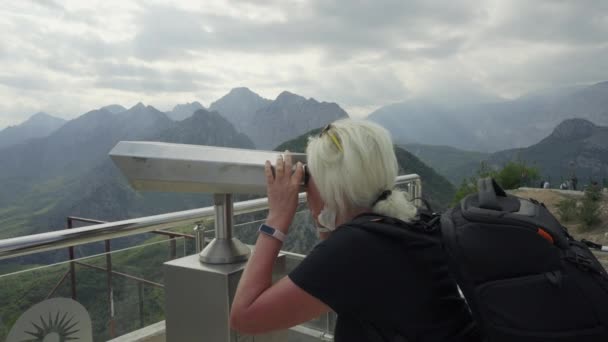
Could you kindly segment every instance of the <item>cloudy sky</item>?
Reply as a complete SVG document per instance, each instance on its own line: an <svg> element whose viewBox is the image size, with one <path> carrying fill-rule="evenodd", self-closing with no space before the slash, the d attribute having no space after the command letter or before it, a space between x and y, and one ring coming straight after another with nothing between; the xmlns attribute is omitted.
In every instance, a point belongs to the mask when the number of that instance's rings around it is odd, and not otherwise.
<svg viewBox="0 0 608 342"><path fill-rule="evenodd" d="M20 122L39 110L66 118L72 118L94 108L113 103L129 107L140 101L168 111L176 103L199 101L206 106L236 86L246 86L266 98L275 98L283 89L320 100L337 102L354 116L362 116L385 104L421 97L446 100L510 98L549 87L588 84L608 79L608 1L602 0L533 0L440 1L418 0L212 0L190 1L2 0L0 4L0 128Z"/></svg>

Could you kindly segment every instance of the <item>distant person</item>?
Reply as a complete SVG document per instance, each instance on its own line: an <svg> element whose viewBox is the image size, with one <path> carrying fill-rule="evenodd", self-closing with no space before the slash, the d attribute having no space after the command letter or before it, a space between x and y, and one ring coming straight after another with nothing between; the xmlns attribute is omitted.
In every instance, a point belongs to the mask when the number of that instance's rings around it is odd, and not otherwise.
<svg viewBox="0 0 608 342"><path fill-rule="evenodd" d="M528 185L528 173L526 169L525 168L522 172L521 177L521 186L523 187L527 187Z"/></svg>
<svg viewBox="0 0 608 342"><path fill-rule="evenodd" d="M377 220L387 220L387 226L399 232L405 228L394 220L414 221L417 211L404 193L394 188L398 165L391 138L385 129L371 122L346 119L329 124L317 137L310 138L306 152L310 178L307 188L308 206L324 238L289 275L272 286L272 268L297 209L299 185L304 173L302 165L298 164L295 173L291 173L292 161L289 155L277 159L273 176L270 162L266 162L266 176L268 185L269 213L238 286L231 309L231 327L246 334L257 334L290 327L313 319L328 311L335 311L338 317L335 328L335 342L379 341L432 341L471 342L480 341L476 327L454 281L449 275L445 255L440 244L426 239L412 241L367 230L365 224L370 216Z"/></svg>
<svg viewBox="0 0 608 342"><path fill-rule="evenodd" d="M576 176L574 176L571 180L572 191L573 190L577 190L577 186L578 180Z"/></svg>
<svg viewBox="0 0 608 342"><path fill-rule="evenodd" d="M545 181L543 180L541 180L539 187L539 188L543 188L544 186Z"/></svg>

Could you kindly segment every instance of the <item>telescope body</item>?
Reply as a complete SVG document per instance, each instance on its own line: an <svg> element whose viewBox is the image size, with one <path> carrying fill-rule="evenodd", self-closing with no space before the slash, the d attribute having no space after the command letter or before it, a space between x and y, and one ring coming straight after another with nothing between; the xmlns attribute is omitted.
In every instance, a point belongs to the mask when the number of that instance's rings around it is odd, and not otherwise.
<svg viewBox="0 0 608 342"><path fill-rule="evenodd" d="M133 188L139 191L181 192L198 192L222 194L266 194L266 181L264 171L265 161L269 160L274 164L280 152L242 149L222 147L155 142L121 141L109 153L110 157L126 177ZM294 164L299 161L306 164L306 154L292 153Z"/></svg>

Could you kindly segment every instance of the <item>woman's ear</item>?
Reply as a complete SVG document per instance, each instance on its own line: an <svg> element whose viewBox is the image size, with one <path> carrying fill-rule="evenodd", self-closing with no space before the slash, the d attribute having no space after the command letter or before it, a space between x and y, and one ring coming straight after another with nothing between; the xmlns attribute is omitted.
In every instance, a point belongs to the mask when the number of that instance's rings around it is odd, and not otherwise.
<svg viewBox="0 0 608 342"><path fill-rule="evenodd" d="M317 220L317 217L320 213L324 206L324 203L322 199L319 191L312 177L308 182L307 191L307 202L309 209L315 220Z"/></svg>

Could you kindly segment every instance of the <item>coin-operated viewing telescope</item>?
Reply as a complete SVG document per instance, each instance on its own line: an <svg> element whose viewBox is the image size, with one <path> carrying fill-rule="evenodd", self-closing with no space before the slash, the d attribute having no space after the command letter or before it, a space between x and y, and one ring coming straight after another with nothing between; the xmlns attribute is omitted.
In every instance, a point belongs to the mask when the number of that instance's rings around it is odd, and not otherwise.
<svg viewBox="0 0 608 342"><path fill-rule="evenodd" d="M249 248L232 236L233 222L233 203L232 194L266 194L266 181L264 170L266 160L274 161L280 152L264 151L220 147L152 142L140 142L120 141L110 152L110 157L126 177L133 188L140 191L185 192L202 192L214 194L215 217L215 238L200 253L200 262L215 264L224 264L245 261L250 253ZM306 154L292 154L294 162L306 162Z"/></svg>

